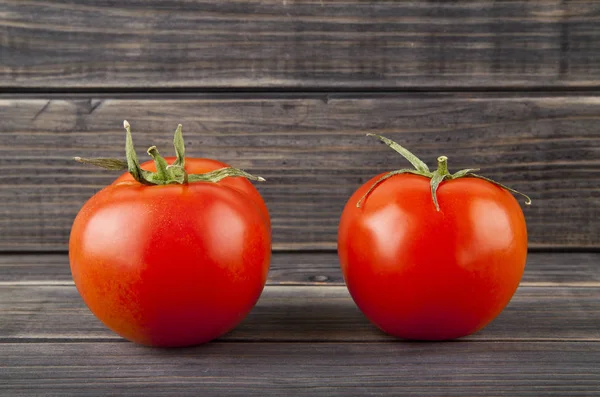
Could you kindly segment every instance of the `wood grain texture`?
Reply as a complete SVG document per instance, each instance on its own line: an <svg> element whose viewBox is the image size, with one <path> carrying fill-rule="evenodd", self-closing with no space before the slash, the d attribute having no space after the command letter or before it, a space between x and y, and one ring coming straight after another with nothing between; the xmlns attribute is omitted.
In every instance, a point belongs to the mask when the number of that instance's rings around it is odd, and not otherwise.
<svg viewBox="0 0 600 397"><path fill-rule="evenodd" d="M121 123L126 118L132 123L138 152L155 143L165 154L169 153L173 130L177 123L182 122L189 155L216 158L265 177L268 181L258 186L271 211L275 249L335 249L339 217L347 199L356 188L378 173L404 167L407 163L394 152L374 139L365 137L365 132L383 134L405 145L430 164L442 153L449 156L451 170L481 166L481 173L531 195L535 204L525 209L531 247L600 248L600 204L597 177L600 166L600 97L594 94L577 95L525 94L395 94L201 95L157 96L153 99L78 96L69 98L0 97L0 165L5 169L0 188L0 250L65 250L72 219L85 201L114 178L115 174L72 162L71 156L123 156L124 138Z"/></svg>
<svg viewBox="0 0 600 397"><path fill-rule="evenodd" d="M269 276L267 283L271 285L343 285L343 279L340 269L337 254L333 252L324 252L314 253L301 251L299 252L273 252L270 265ZM0 255L0 283L8 284L12 282L31 283L49 282L54 283L72 283L72 278L69 263L68 254L53 253L51 254L36 254ZM584 254L583 256L568 257L574 265L568 267L568 272L561 272L558 263L555 268L550 264L547 268L552 272L556 271L570 281L577 282L600 281L600 275L595 274L595 269L600 269L600 257L588 256ZM593 279L597 276L598 280Z"/></svg>
<svg viewBox="0 0 600 397"><path fill-rule="evenodd" d="M521 285L528 286L600 286L600 253L529 253L526 268ZM268 285L344 285L337 254L333 252L301 252L274 252L271 259L268 281ZM0 255L0 285L20 284L72 284L68 255L60 253L36 254Z"/></svg>
<svg viewBox="0 0 600 397"><path fill-rule="evenodd" d="M215 2L206 0L149 1L65 0L44 1L3 0L0 4L0 87L52 87L62 89L70 87L166 88L183 87L331 87L357 88L482 87L565 87L598 86L600 79L600 5L594 1L546 1L382 2L310 0L306 1L276 0Z"/></svg>
<svg viewBox="0 0 600 397"><path fill-rule="evenodd" d="M393 339L375 328L360 312L344 286L267 286L257 305L244 322L233 331L220 339L230 341L248 341L290 342L307 341L322 342L326 341L349 342L385 341ZM482 331L464 339L474 341L505 340L536 341L559 340L600 342L600 287L520 287L510 304L496 320ZM85 306L73 285L0 285L0 341L9 342L19 341L33 343L44 343L52 341L93 340L100 342L121 340L118 336L104 327Z"/></svg>
<svg viewBox="0 0 600 397"><path fill-rule="evenodd" d="M282 344L260 343L213 343L195 348L168 350L150 349L126 343L95 343L1 344L3 359L0 375L0 392L12 396L38 395L51 396L86 396L111 394L118 390L119 394L142 396L187 395L218 396L437 396L594 396L600 388L600 376L597 365L600 355L600 343L522 343L506 342L484 343L389 343L334 343L320 344L308 343Z"/></svg>

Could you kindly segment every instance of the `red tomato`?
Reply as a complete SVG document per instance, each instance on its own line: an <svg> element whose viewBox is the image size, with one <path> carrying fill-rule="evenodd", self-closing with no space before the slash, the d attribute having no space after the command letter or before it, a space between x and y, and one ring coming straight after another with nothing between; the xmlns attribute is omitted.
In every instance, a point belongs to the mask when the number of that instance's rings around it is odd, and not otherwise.
<svg viewBox="0 0 600 397"><path fill-rule="evenodd" d="M72 274L78 290L91 311L112 330L131 341L151 346L182 346L203 343L223 335L237 325L255 305L265 284L269 265L271 242L269 219L266 207L255 188L244 177L226 178L217 183L207 182L147 186L135 181L127 174L99 192L86 203L75 219L71 233L69 249ZM204 172L226 166L213 160L186 158L186 169L191 173ZM155 170L151 164L145 164L144 168Z"/></svg>
<svg viewBox="0 0 600 397"><path fill-rule="evenodd" d="M420 340L440 340L456 338L471 334L483 328L497 316L508 303L516 290L524 271L527 251L527 232L523 213L516 199L506 190L482 179L467 177L441 182L437 194L440 210L436 210L432 198L430 179L424 176L408 174L395 175L384 181L373 190L358 209L356 203L383 174L372 179L357 190L349 200L343 212L339 228L338 249L341 266L346 283L353 299L364 314L380 329L397 337Z"/></svg>

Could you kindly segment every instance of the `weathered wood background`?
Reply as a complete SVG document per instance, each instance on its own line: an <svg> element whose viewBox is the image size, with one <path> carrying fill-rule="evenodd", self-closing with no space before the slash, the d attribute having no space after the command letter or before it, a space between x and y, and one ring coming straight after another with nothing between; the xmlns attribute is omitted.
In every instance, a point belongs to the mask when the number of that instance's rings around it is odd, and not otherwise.
<svg viewBox="0 0 600 397"><path fill-rule="evenodd" d="M393 395L596 395L600 389L600 253L600 2L584 0L497 1L215 0L0 0L0 319L0 395L106 395L117 391L133 395L294 395L310 392L310 396ZM100 324L83 305L71 280L66 252L71 221L83 203L117 175L72 162L72 156L124 156L123 119L131 121L139 157L152 144L169 154L174 127L182 122L189 155L217 158L268 179L258 186L271 212L275 252L267 286L255 310L236 330L215 343L193 349L155 351L125 343ZM448 344L397 343L371 326L354 305L345 289L335 253L338 219L349 195L374 174L406 166L406 161L374 139L365 137L366 132L382 134L400 142L432 165L440 154L449 156L451 169L482 167L482 173L530 195L534 204L525 208L531 251L523 281L511 304L492 325L476 335Z"/></svg>
<svg viewBox="0 0 600 397"><path fill-rule="evenodd" d="M375 139L365 137L365 131L383 134L404 144L432 165L439 154L447 154L453 169L481 166L484 174L531 195L534 205L525 208L531 247L600 248L600 205L598 185L600 164L600 98L588 93L580 95L552 94L422 94L225 94L173 96L116 96L20 98L0 97L0 152L3 169L0 250L66 250L71 222L84 201L116 177L113 173L74 163L71 157L124 156L124 132L121 125L125 117L131 122L140 157L148 146L155 144L165 153L172 152L172 132L179 121L183 124L189 155L217 158L266 178L268 182L258 185L272 216L274 249L335 249L339 216L348 198L356 188L378 173L407 166L408 162Z"/></svg>
<svg viewBox="0 0 600 397"><path fill-rule="evenodd" d="M178 87L267 88L383 88L387 89L456 87L467 88L585 87L598 86L600 78L600 5L597 1L557 0L529 1L437 1L281 0L217 1L197 0L132 0L123 2L103 0L3 0L0 6L1 59L0 86L16 88L54 88L69 91L74 88L174 88Z"/></svg>
<svg viewBox="0 0 600 397"><path fill-rule="evenodd" d="M139 152L154 143L166 149L176 123L183 122L190 155L218 158L268 178L260 187L273 217L274 250L334 249L339 216L348 197L359 185L377 173L403 166L404 161L384 146L364 137L365 132L384 134L402 143L431 163L439 154L449 155L451 168L481 166L484 173L531 195L535 204L526 209L531 248L600 248L600 203L597 185L600 163L600 96L593 90L600 87L600 4L588 1L369 2L353 1L135 1L118 3L105 1L0 1L0 106L0 162L3 168L0 218L0 251L65 251L72 220L83 202L115 176L71 162L71 156L120 156L123 151L122 119L132 122ZM438 92L407 93L406 89Z"/></svg>

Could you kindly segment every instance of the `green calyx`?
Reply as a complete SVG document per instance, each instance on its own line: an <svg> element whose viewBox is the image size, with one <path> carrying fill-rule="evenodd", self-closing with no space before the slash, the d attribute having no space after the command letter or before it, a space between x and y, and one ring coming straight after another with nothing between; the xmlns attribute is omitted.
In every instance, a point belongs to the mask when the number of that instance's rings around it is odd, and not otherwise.
<svg viewBox="0 0 600 397"><path fill-rule="evenodd" d="M395 175L408 173L423 176L430 179L431 193L433 203L438 213L440 209L437 198L437 190L442 181L447 180L451 180L466 177L472 177L485 180L513 193L518 194L524 197L526 206L531 204L531 199L526 195L497 182L483 176L474 173L480 169L464 169L452 174L449 173L447 162L448 158L445 156L438 157L438 168L432 173L426 164L409 151L395 142L389 139L379 135L369 133L367 136L373 136L379 139L401 155L413 165L414 169L401 169L389 172L376 181L355 205L360 208L362 204L367 197L376 187L387 179Z"/></svg>
<svg viewBox="0 0 600 397"><path fill-rule="evenodd" d="M110 158L88 158L74 157L74 160L82 163L95 165L110 170L128 170L135 180L144 185L153 185L186 184L192 182L218 182L227 177L244 177L250 180L257 181L266 181L261 177L252 175L242 170L231 167L226 167L202 174L188 174L185 169L185 146L182 134L182 126L180 123L175 132L173 144L174 143L176 155L176 159L172 164L168 164L165 159L161 156L155 146L150 147L146 152L153 158L156 168L156 172L147 171L142 169L138 161L133 144L130 125L125 119L124 126L126 133L126 161Z"/></svg>

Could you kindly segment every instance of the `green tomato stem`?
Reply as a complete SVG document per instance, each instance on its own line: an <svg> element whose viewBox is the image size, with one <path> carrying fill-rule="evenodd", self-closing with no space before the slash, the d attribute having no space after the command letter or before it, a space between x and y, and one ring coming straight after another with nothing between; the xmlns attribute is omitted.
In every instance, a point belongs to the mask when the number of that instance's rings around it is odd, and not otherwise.
<svg viewBox="0 0 600 397"><path fill-rule="evenodd" d="M153 159L157 170L156 172L156 176L161 179L167 181L171 176L167 168L168 164L164 158L160 155L156 147L157 146L152 146L146 151Z"/></svg>
<svg viewBox="0 0 600 397"><path fill-rule="evenodd" d="M147 152L153 159L156 166L157 171L153 172L147 171L142 169L138 161L131 134L131 126L125 119L124 126L126 133L126 161L118 159L106 158L97 158L93 159L77 157L73 157L76 161L97 166L111 170L122 170L127 169L135 180L145 185L185 184L195 182L211 182L215 183L227 177L244 177L250 180L264 182L264 178L250 174L242 170L231 167L225 167L217 170L202 174L188 174L185 169L185 146L182 134L182 126L180 123L175 132L174 138L173 142L176 154L176 160L170 166L160 154L155 146L151 146Z"/></svg>
<svg viewBox="0 0 600 397"><path fill-rule="evenodd" d="M438 157L438 167L436 171L432 173L427 166L416 156L405 148L393 141L385 137L373 134L367 134L367 136L372 136L376 137L405 158L416 168L414 169L403 169L389 172L374 182L364 195L360 198L356 205L357 207L361 207L369 194L379 185L389 178L395 175L409 173L420 175L431 179L430 183L432 200L437 212L441 211L437 198L437 191L441 183L445 180L451 180L466 177L472 177L481 179L496 185L512 193L518 194L524 197L526 205L530 205L532 201L530 197L520 192L488 178L474 173L480 169L464 169L452 174L449 173L448 164L448 158L445 156Z"/></svg>
<svg viewBox="0 0 600 397"><path fill-rule="evenodd" d="M105 169L112 170L128 170L128 162L119 159L103 158L91 158L73 157L73 160L84 164L88 164L100 167Z"/></svg>
<svg viewBox="0 0 600 397"><path fill-rule="evenodd" d="M449 174L447 160L449 159L445 156L441 156L437 158L438 163L438 167L436 172L440 175L444 176Z"/></svg>

